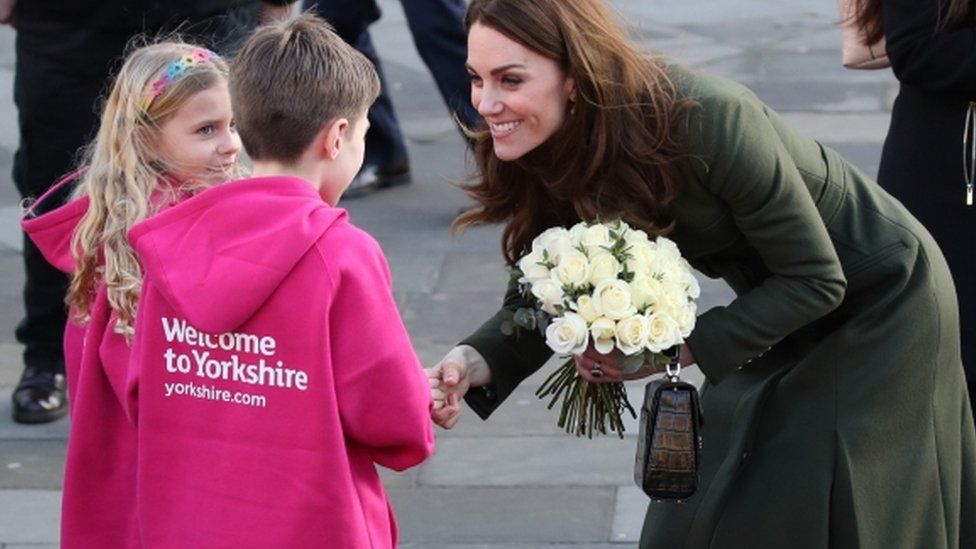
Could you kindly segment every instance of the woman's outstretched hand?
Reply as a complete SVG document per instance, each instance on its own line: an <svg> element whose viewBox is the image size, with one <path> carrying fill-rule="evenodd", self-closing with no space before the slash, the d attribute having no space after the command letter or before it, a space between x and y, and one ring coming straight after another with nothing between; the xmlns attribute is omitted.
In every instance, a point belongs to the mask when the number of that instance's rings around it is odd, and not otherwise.
<svg viewBox="0 0 976 549"><path fill-rule="evenodd" d="M435 366L426 370L430 384L433 401L432 420L444 429L450 429L456 424L462 411L461 400L472 386L484 386L491 382L490 373L484 360L472 347L462 345L454 348Z"/></svg>

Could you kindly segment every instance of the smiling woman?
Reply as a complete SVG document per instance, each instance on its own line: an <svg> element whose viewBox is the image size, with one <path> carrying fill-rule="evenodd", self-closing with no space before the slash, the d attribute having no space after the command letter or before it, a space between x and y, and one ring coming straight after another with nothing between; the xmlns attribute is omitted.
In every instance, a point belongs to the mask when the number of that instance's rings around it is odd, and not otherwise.
<svg viewBox="0 0 976 549"><path fill-rule="evenodd" d="M555 61L511 40L492 28L476 23L469 31L470 54L467 64L471 80L471 102L487 122L496 156L504 161L517 159L540 145L562 125L576 97L573 81Z"/></svg>
<svg viewBox="0 0 976 549"><path fill-rule="evenodd" d="M659 503L648 506L641 547L941 547L976 547L976 438L959 352L959 330L952 279L937 244L905 208L834 151L796 132L743 85L641 54L627 38L604 0L472 0L467 14L472 100L488 124L473 131L478 178L466 188L479 205L459 217L454 224L504 223L503 251L512 266L546 228L620 219L652 236L666 234L700 273L725 279L738 295L731 304L701 313L679 351L682 363L696 362L706 376L701 481L698 491L682 505ZM498 313L430 370L435 422L448 429L459 420L461 398L484 419L552 355L539 331L502 330L518 309L533 307L513 282ZM592 383L615 383L624 380L620 354L601 354L589 347L575 357L578 370ZM645 377L655 370L649 363L635 372Z"/></svg>

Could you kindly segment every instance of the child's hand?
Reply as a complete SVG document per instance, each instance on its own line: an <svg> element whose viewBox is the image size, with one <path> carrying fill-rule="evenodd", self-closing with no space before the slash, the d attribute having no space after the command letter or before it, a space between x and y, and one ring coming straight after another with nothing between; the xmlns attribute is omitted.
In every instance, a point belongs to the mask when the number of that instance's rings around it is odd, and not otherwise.
<svg viewBox="0 0 976 549"><path fill-rule="evenodd" d="M432 418L435 423L446 429L452 428L459 419L462 409L460 402L470 386L466 379L466 367L460 363L446 358L439 363L426 371L431 387L431 395L434 401L432 413Z"/></svg>
<svg viewBox="0 0 976 549"><path fill-rule="evenodd" d="M451 429L458 421L462 410L461 400L472 386L484 386L491 382L490 372L484 360L476 350L469 346L462 345L454 348L436 365L426 371L431 387L431 395L434 401L432 418L435 423L445 429Z"/></svg>

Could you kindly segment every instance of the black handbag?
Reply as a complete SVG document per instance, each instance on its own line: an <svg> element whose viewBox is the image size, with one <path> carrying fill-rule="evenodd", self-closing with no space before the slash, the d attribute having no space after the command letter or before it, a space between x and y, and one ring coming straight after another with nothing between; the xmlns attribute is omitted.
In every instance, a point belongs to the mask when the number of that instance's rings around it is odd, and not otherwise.
<svg viewBox="0 0 976 549"><path fill-rule="evenodd" d="M700 431L703 421L698 392L693 385L679 380L680 367L676 360L673 365L669 364L664 378L646 384L644 403L641 410L634 477L637 484L653 500L682 500L694 495L699 482L701 438Z"/></svg>

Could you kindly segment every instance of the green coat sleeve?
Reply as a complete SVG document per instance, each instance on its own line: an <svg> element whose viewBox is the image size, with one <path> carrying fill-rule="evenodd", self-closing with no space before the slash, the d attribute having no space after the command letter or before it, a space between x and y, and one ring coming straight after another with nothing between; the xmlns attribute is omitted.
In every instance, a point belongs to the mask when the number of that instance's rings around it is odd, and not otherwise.
<svg viewBox="0 0 976 549"><path fill-rule="evenodd" d="M770 121L775 116L750 92L720 94L717 100L702 102L698 124L701 133L690 140L700 146L709 164L702 183L731 213L735 226L756 251L771 275L753 289L740 295L726 307L716 307L701 315L688 341L701 369L710 382L717 383L730 373L763 353L790 333L825 315L838 306L844 296L846 283L839 260L826 228L797 166L777 130L784 127Z"/></svg>
<svg viewBox="0 0 976 549"><path fill-rule="evenodd" d="M459 344L469 345L476 349L486 361L492 374L492 383L484 388L472 388L465 397L467 404L483 419L487 418L513 391L522 381L540 368L553 353L538 330L519 330L509 335L503 334L502 323L511 319L515 309L533 306L520 295L516 282L512 282L508 288L502 308L473 334Z"/></svg>

